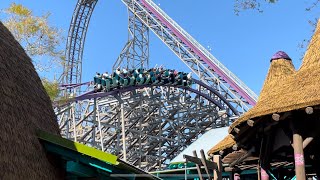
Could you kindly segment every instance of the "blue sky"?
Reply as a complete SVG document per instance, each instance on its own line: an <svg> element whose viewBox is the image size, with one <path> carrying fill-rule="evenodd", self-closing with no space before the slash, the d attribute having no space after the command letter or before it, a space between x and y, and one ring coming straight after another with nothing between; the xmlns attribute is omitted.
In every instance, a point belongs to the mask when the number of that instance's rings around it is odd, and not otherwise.
<svg viewBox="0 0 320 180"><path fill-rule="evenodd" d="M304 39L308 39L311 35L313 27L309 25L308 20L312 20L319 15L319 6L311 12L305 11L305 8L311 5L312 0L302 0L298 1L286 0L282 0L273 5L267 5L263 4L262 8L264 12L249 11L241 12L239 17L234 14L234 1L200 0L153 0L168 14L190 34L205 47L210 46L213 55L258 94L261 88L269 66L271 56L280 49L288 53L297 68L300 66L303 52L298 46ZM97 5L92 17L88 33L85 47L83 67L83 81L90 81L96 72L110 71L113 64L127 40L127 11L121 0L100 0ZM76 0L48 0L44 1L24 0L1 0L0 9L7 7L13 2L20 3L30 8L38 15L50 11L52 14L50 20L52 24L63 29L66 38ZM169 68L174 68L184 71L190 71L151 31L150 36L150 65L161 64ZM53 73L51 72L43 75L52 77Z"/></svg>

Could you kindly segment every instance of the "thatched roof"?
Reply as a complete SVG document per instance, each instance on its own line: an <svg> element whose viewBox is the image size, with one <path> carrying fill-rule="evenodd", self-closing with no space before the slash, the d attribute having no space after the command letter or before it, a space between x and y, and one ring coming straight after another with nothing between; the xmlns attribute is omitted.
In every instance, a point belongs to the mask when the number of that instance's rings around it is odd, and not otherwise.
<svg viewBox="0 0 320 180"><path fill-rule="evenodd" d="M287 81L289 77L295 73L295 69L293 65L291 60L286 53L280 51L275 54L271 60L271 64L265 81L263 87L256 105L242 116L236 121L232 124L230 128L232 128L244 122L249 119L256 117L265 115L274 112L273 108L277 108L277 106L282 106L278 102L274 97L278 95L281 88Z"/></svg>
<svg viewBox="0 0 320 180"><path fill-rule="evenodd" d="M231 131L236 126L250 119L272 114L290 111L320 104L320 93L319 89L320 85L320 24L319 22L315 32L303 60L303 64L299 70L295 73L291 61L286 60L282 60L282 64L279 68L273 67L275 62L276 64L279 60L272 62L267 78L256 106L251 109L230 126Z"/></svg>
<svg viewBox="0 0 320 180"><path fill-rule="evenodd" d="M45 152L40 143L36 135L36 131L40 130L59 135L59 130L50 100L44 89L31 61L23 49L1 22L0 23L0 96L1 101L0 106L0 119L1 123L0 130L0 179L59 179L58 170L49 162Z"/></svg>
<svg viewBox="0 0 320 180"><path fill-rule="evenodd" d="M250 120L256 121L260 119L259 117L267 116L276 113L281 113L304 108L311 106L316 106L320 105L320 93L319 89L320 85L320 21L319 19L317 27L308 47L307 51L305 54L301 68L296 72L290 58L283 52L279 52L274 55L271 60L271 65L268 74L256 105L237 120L230 126L229 132L233 132L235 127L240 125L247 126L247 121ZM212 154L224 149L232 147L236 142L229 136L213 147L207 154Z"/></svg>
<svg viewBox="0 0 320 180"><path fill-rule="evenodd" d="M257 104L251 109L236 121L232 125L231 127L234 127L239 124L251 118L260 114L264 114L273 104L264 104L276 94L278 93L278 89L285 83L288 77L295 73L295 69L289 56L283 51L280 51L271 57L271 65L259 98ZM232 147L236 143L229 134L227 137L208 151L208 154L212 154L224 149Z"/></svg>
<svg viewBox="0 0 320 180"><path fill-rule="evenodd" d="M230 148L235 144L235 142L231 136L229 135L226 136L226 137L217 144L210 149L207 153L208 155L213 154L220 151L225 149Z"/></svg>

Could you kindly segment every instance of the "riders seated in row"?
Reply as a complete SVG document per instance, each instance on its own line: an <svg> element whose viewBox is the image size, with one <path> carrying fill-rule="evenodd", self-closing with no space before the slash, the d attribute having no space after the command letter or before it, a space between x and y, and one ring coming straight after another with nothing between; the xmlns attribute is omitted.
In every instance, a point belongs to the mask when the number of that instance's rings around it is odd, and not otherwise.
<svg viewBox="0 0 320 180"><path fill-rule="evenodd" d="M171 85L190 86L192 83L192 79L191 72L189 73L179 72L175 70L166 69L160 68L153 68L148 70L142 69L134 69L130 70L124 69L121 71L119 67L111 76L106 72L101 75L99 72L94 78L95 88L98 91L109 91L115 88L119 88L128 86L152 84L153 85Z"/></svg>

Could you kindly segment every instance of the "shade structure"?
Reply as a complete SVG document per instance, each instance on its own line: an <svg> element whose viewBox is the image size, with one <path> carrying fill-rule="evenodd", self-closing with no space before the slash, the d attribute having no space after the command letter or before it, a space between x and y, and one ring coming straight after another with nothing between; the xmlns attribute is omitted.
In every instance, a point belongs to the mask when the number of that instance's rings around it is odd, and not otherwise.
<svg viewBox="0 0 320 180"><path fill-rule="evenodd" d="M225 149L230 148L235 144L235 142L231 136L232 135L227 135L225 138L212 147L207 153L209 155L214 154L220 151Z"/></svg>
<svg viewBox="0 0 320 180"><path fill-rule="evenodd" d="M245 122L250 119L253 118L277 112L281 109L281 103L279 103L277 98L282 91L282 87L287 83L289 78L293 76L296 72L291 60L286 53L281 51L276 53L273 57L277 57L275 59L271 59L271 64L266 78L258 100L256 105L237 120L230 126L230 130L231 129L240 124ZM281 56L277 56L277 54L281 54Z"/></svg>
<svg viewBox="0 0 320 180"><path fill-rule="evenodd" d="M27 55L23 49L1 22L0 23L0 97L1 101L0 106L0 120L1 124L0 129L0 179L60 179L59 169L54 166L54 161L49 162L50 158L46 154L36 135L36 131L40 130L59 135L59 130L55 115L52 108L50 100L32 63L31 59Z"/></svg>
<svg viewBox="0 0 320 180"><path fill-rule="evenodd" d="M279 51L274 55L272 56L271 63L265 82L256 105L232 124L231 129L236 126L246 121L251 118L267 113L272 106L277 102L269 101L274 95L278 93L279 88L287 81L287 78L291 76L296 72L291 60L287 54L283 51ZM230 134L227 137L208 151L208 154L212 154L224 149L232 147L235 143ZM229 131L230 133L230 128Z"/></svg>
<svg viewBox="0 0 320 180"><path fill-rule="evenodd" d="M237 126L251 118L255 118L267 115L300 109L309 106L320 105L320 93L319 89L320 85L320 26L319 22L307 50L305 54L301 68L295 73L291 61L283 60L287 67L272 72L273 67L272 63L280 60L272 61L270 69L259 99L257 105L247 112L230 126L231 131Z"/></svg>
<svg viewBox="0 0 320 180"><path fill-rule="evenodd" d="M258 101L256 105L231 125L229 130L230 136L234 139L233 143L244 149L248 152L245 157L253 156L259 157L259 162L252 162L261 165L261 167L270 169L270 164L288 161L294 163L295 173L298 179L305 179L305 173L316 173L319 178L320 172L320 161L318 155L320 142L319 141L319 115L320 95L319 91L320 83L320 24L319 22L305 54L301 68L295 72L289 56L282 52L278 52L272 59L270 68ZM244 159L241 153L230 151L230 145L224 147L228 152L224 159L228 161L227 156L231 160L233 165L239 164ZM216 147L208 152L215 153L214 149L220 149ZM223 148L224 142L217 144ZM232 139L227 141L232 144Z"/></svg>

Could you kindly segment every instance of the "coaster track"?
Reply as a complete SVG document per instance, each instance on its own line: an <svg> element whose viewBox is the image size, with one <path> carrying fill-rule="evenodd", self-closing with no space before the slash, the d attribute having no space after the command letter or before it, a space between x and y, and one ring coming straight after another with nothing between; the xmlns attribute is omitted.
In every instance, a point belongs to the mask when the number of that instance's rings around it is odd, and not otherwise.
<svg viewBox="0 0 320 180"><path fill-rule="evenodd" d="M211 129L227 126L231 123L237 111L228 101L215 90L200 81L193 79L194 84L190 87L174 85L141 85L131 86L107 92L99 92L89 91L84 94L69 100L66 104L58 106L56 110L59 120L60 129L63 136L74 141L83 143L117 155L128 162L133 164L140 168L150 171L164 168L168 165L169 161L175 157L185 148L192 143L200 136L207 131ZM78 111L81 105L81 117L71 116L67 113Z"/></svg>
<svg viewBox="0 0 320 180"><path fill-rule="evenodd" d="M72 101L68 101L63 105L55 108L62 133L65 137L115 154L127 161L148 171L165 168L169 161L209 129L226 126L236 118L255 104L257 97L252 91L221 63L156 5L150 0L121 0L129 10L129 24L128 28L130 36L127 43L115 63L114 68L121 66L129 68L144 67L149 65L148 34L150 30L177 55L180 60L187 65L198 78L192 88L185 88L177 86L134 86L105 93L94 93L88 89L82 96L80 92L87 83L81 83L82 65L82 59L87 30L89 26L90 19L98 0L78 0L73 15L67 40L66 61L63 74L60 81L64 89L63 97L75 96Z"/></svg>

